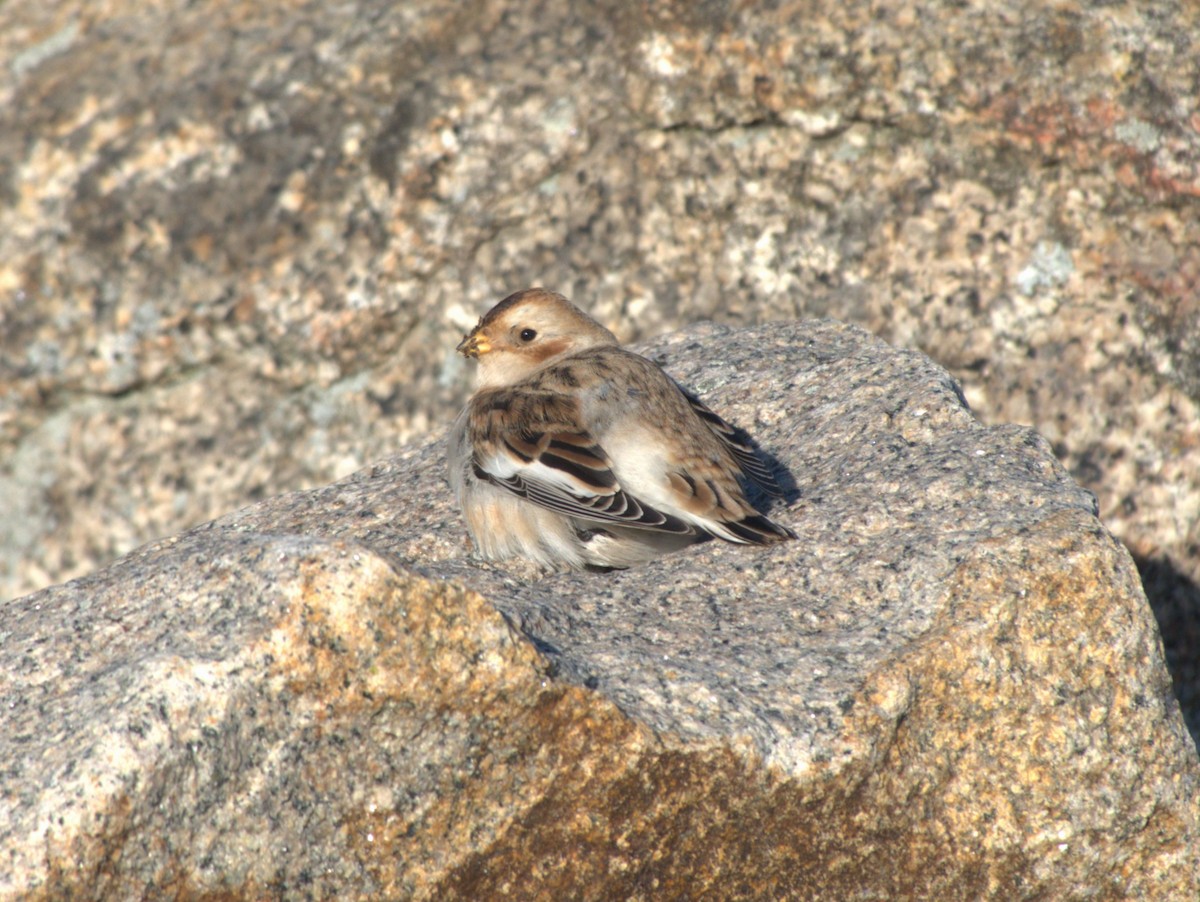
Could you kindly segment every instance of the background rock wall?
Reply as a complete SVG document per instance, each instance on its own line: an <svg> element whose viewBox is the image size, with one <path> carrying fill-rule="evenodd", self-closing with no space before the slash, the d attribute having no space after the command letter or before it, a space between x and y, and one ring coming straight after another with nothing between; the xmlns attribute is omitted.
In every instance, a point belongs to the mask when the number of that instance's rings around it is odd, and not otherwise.
<svg viewBox="0 0 1200 902"><path fill-rule="evenodd" d="M1200 413L1200 93L1199 8L1180 2L1117 5L785 3L764 10L717 3L357 3L138 2L0 4L0 520L0 592L9 597L85 572L141 543L281 491L329 483L448 421L467 391L468 375L451 353L459 334L500 295L535 282L566 291L626 339L649 336L702 317L738 324L827 315L860 324L896 344L921 349L953 371L983 421L1033 424L1080 483L1097 492L1103 521L1133 550L1163 630L1177 688L1194 729L1200 721Z"/></svg>

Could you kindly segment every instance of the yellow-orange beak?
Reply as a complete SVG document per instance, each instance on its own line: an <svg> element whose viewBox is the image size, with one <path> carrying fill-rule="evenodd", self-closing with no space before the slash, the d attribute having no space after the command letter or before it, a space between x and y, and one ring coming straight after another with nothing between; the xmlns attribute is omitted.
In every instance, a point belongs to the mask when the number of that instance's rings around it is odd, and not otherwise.
<svg viewBox="0 0 1200 902"><path fill-rule="evenodd" d="M476 358L491 351L491 347L487 338L482 332L472 331L457 346L457 352L468 358Z"/></svg>

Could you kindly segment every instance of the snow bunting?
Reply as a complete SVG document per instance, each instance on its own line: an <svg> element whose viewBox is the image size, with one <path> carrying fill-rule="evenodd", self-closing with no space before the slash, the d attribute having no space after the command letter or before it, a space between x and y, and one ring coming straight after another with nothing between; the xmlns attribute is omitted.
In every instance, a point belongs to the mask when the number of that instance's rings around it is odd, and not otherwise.
<svg viewBox="0 0 1200 902"><path fill-rule="evenodd" d="M613 334L558 294L533 287L511 295L491 309L457 347L459 353L478 360L478 389L458 418L449 439L449 476L476 548L487 559L525 557L550 567L622 568L715 536L733 543L768 545L796 536L756 511L746 499L740 480L751 480L771 494L781 494L769 470L729 424L684 391L654 363L621 347Z"/></svg>

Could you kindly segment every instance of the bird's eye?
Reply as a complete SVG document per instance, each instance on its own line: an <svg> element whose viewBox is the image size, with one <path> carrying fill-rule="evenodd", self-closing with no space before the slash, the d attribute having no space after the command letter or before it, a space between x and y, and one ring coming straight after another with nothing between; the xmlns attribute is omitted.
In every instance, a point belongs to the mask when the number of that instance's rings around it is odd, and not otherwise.
<svg viewBox="0 0 1200 902"><path fill-rule="evenodd" d="M529 342L535 339L537 335L536 329L526 328L520 332L520 338L522 342Z"/></svg>

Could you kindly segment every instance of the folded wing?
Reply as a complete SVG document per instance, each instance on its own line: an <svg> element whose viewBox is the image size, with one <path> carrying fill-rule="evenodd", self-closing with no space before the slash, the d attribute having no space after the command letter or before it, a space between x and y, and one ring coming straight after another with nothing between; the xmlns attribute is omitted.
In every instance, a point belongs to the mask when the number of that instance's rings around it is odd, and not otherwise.
<svg viewBox="0 0 1200 902"><path fill-rule="evenodd" d="M542 507L578 519L682 536L712 535L736 543L769 544L794 537L791 531L755 511L745 499L734 475L739 471L774 495L781 493L770 471L741 433L696 399L684 396L703 424L728 451L736 468L726 468L713 457L701 456L696 471L673 464L662 472L663 487L652 492L652 503L622 487L610 455L582 421L578 403L564 393L512 388L480 393L472 403L470 423L474 476Z"/></svg>
<svg viewBox="0 0 1200 902"><path fill-rule="evenodd" d="M685 535L698 535L698 530L686 521L645 504L622 489L617 480L607 454L585 430L547 429L543 431L496 428L494 421L484 435L476 435L473 466L476 477L503 488L533 503L569 516L635 528Z"/></svg>
<svg viewBox="0 0 1200 902"><path fill-rule="evenodd" d="M733 455L744 474L772 497L782 497L783 493L771 471L743 432L730 424L688 392L683 392L693 410Z"/></svg>

